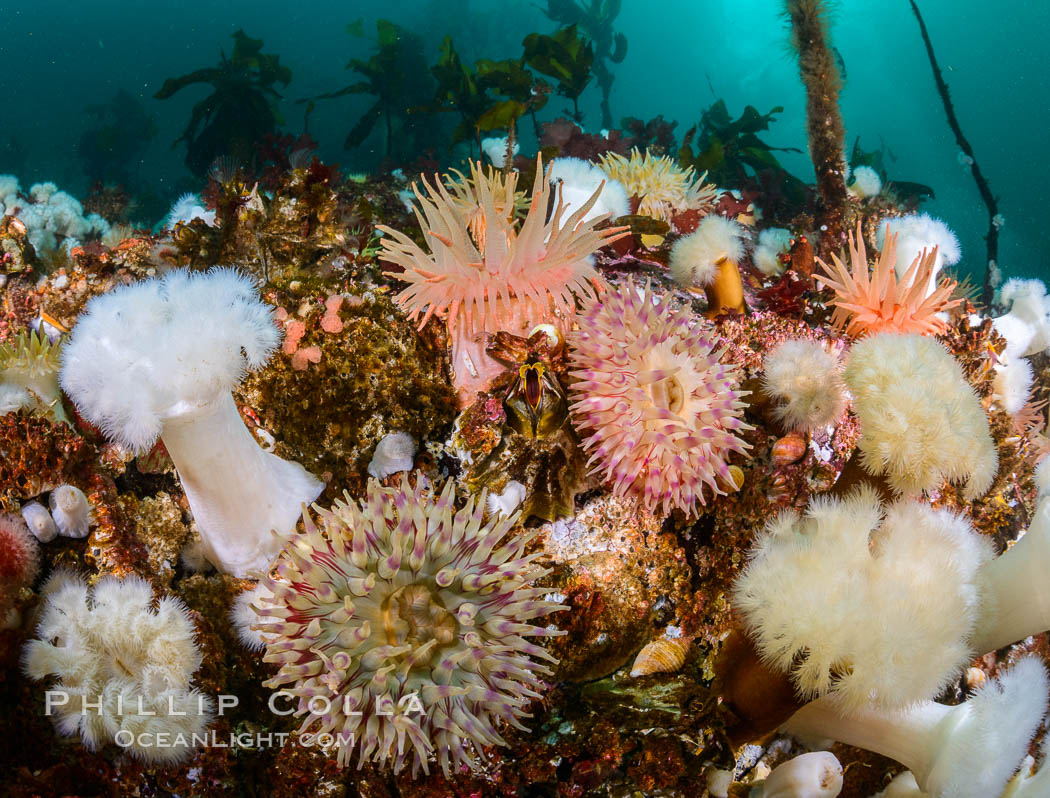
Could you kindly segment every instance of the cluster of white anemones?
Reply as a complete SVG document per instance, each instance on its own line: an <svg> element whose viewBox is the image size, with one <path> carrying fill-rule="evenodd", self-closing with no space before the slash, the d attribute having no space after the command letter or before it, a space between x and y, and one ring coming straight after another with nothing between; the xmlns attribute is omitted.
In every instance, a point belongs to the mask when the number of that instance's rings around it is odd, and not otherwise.
<svg viewBox="0 0 1050 798"><path fill-rule="evenodd" d="M51 707L58 730L64 735L78 735L90 749L117 742L144 760L168 763L180 760L191 751L194 735L203 735L213 713L211 699L193 688L192 677L202 660L194 638L194 626L183 603L175 597L160 597L155 606L151 583L137 577L105 577L92 588L79 576L61 571L50 578L40 593L45 602L34 640L27 642L23 662L26 673L36 681L53 677ZM139 740L154 740L161 733L170 735L170 745L147 745Z"/></svg>
<svg viewBox="0 0 1050 798"><path fill-rule="evenodd" d="M95 212L84 216L82 203L68 193L59 190L55 184L49 182L34 184L27 193L22 192L17 178L11 175L0 175L0 215L15 216L25 225L28 239L38 253L52 253L60 247L68 251L88 238L105 236L110 230L110 224Z"/></svg>

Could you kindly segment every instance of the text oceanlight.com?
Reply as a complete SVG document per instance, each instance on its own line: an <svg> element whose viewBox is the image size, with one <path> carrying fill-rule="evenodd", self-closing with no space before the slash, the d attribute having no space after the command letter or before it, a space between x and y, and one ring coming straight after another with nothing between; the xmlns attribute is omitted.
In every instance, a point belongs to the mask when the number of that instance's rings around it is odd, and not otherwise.
<svg viewBox="0 0 1050 798"><path fill-rule="evenodd" d="M144 732L136 734L128 730L120 730L114 736L114 742L121 747L154 748L199 747L258 749L275 746L282 747L290 740L301 747L353 747L356 739L354 733L342 732L336 734L326 733L254 732L231 733L223 737L213 730L194 734L160 732Z"/></svg>

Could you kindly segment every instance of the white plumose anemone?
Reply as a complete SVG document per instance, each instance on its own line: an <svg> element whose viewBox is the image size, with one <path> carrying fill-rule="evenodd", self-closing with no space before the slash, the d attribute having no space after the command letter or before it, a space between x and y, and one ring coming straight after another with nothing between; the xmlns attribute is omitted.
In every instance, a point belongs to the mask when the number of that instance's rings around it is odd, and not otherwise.
<svg viewBox="0 0 1050 798"><path fill-rule="evenodd" d="M838 357L832 354L818 341L802 339L791 339L779 344L764 359L762 380L763 390L767 395L783 402L773 411L777 418L790 430L812 431L836 422L845 411L847 402Z"/></svg>
<svg viewBox="0 0 1050 798"><path fill-rule="evenodd" d="M185 193L176 200L164 222L164 228L170 231L180 224L188 224L195 219L201 219L207 226L216 227L216 212L206 208L199 195L192 193Z"/></svg>
<svg viewBox="0 0 1050 798"><path fill-rule="evenodd" d="M57 487L52 492L49 499L51 514L58 529L64 536L75 538L83 538L87 536L93 519L92 507L85 494L79 489L71 485L65 484Z"/></svg>
<svg viewBox="0 0 1050 798"><path fill-rule="evenodd" d="M1048 682L1045 667L1034 657L1025 657L996 681L990 681L978 689L969 701L954 707L928 701L894 713L871 708L848 715L840 714L838 707L826 698L809 703L793 715L783 730L809 740L829 738L895 759L913 771L918 786L934 798L988 798L999 795L1026 755L1030 743L1047 709Z"/></svg>
<svg viewBox="0 0 1050 798"><path fill-rule="evenodd" d="M879 333L854 343L845 361L844 380L853 397L853 407L861 426L862 435L858 445L862 464L870 474L884 477L895 492L911 495L934 491L946 480L964 483L964 497L971 501L989 490L998 471L998 453L991 435L988 417L975 391L966 380L962 368L942 343L930 337L917 334Z"/></svg>
<svg viewBox="0 0 1050 798"><path fill-rule="evenodd" d="M843 786L843 769L837 758L828 751L817 751L799 755L777 766L770 774L751 794L751 798L834 798L840 794Z"/></svg>
<svg viewBox="0 0 1050 798"><path fill-rule="evenodd" d="M624 186L618 181L609 177L596 165L578 158L564 157L551 160L549 179L557 188L559 196L565 207L564 213L571 214L585 205L600 188L601 192L596 201L583 217L583 221L592 221L608 214L612 220L630 213L629 200Z"/></svg>
<svg viewBox="0 0 1050 798"><path fill-rule="evenodd" d="M961 674L976 652L969 641L978 623L981 583L980 568L993 557L990 545L960 516L910 500L883 507L873 489L865 488L843 499L816 497L803 516L787 511L771 522L757 540L749 565L734 587L734 603L764 661L790 675L801 697L830 697L842 711L856 711L870 705L893 709L933 698Z"/></svg>
<svg viewBox="0 0 1050 798"><path fill-rule="evenodd" d="M506 158L508 150L508 137L485 137L481 143L481 148L483 152L489 159L493 166L500 169L504 168L506 164ZM511 150L511 154L512 158L518 154L520 150L519 142L515 141Z"/></svg>
<svg viewBox="0 0 1050 798"><path fill-rule="evenodd" d="M1027 637L1050 629L1050 590L1047 586L1046 574L1050 571L1050 496L1039 499L1036 511L1027 531L1003 554L982 568L981 575L984 584L982 610L975 634L975 647L978 653L993 651Z"/></svg>
<svg viewBox="0 0 1050 798"><path fill-rule="evenodd" d="M993 322L997 332L1007 339L1007 346L1002 356L1008 360L1035 354L1050 348L1050 298L1047 294L1045 284L1038 279L1026 280L1014 278L1006 282L1000 290L1000 302L1008 307L1008 312L1002 316L996 317Z"/></svg>
<svg viewBox="0 0 1050 798"><path fill-rule="evenodd" d="M286 461L262 449L242 421L231 393L246 371L263 367L280 338L270 307L260 301L251 281L232 270L218 268L205 272L174 271L165 276L124 287L91 300L63 350L61 383L84 417L130 451L148 451L159 436L174 463L212 563L237 577L266 569L281 545L270 530L284 536L296 526L302 504L314 501L324 486L297 463Z"/></svg>
<svg viewBox="0 0 1050 798"><path fill-rule="evenodd" d="M879 248L884 248L887 232L897 234L896 250L897 256L895 267L898 278L902 278L912 263L924 253L937 249L937 254L929 279L928 294L937 288L939 271L945 266L951 266L958 262L961 256L961 252L958 240L954 232L941 220L932 217L927 214L913 214L900 217L892 217L883 220L878 227L876 237Z"/></svg>
<svg viewBox="0 0 1050 798"><path fill-rule="evenodd" d="M202 661L194 639L195 630L184 604L178 598L161 597L154 608L151 583L134 576L122 580L108 575L91 589L81 577L60 570L42 589L43 610L37 629L37 638L27 643L23 658L24 671L36 681L54 676L52 714L60 734L78 735L90 750L114 742L119 732L130 740L130 751L141 759L163 763L178 762L190 753L190 745L146 745L138 740L154 740L158 734L183 735L187 741L204 732L213 715L211 699L193 689L192 676Z"/></svg>
<svg viewBox="0 0 1050 798"><path fill-rule="evenodd" d="M882 182L880 177L876 171L870 167L866 166L858 166L853 171L853 179L848 189L852 195L860 199L864 199L878 195L882 189Z"/></svg>

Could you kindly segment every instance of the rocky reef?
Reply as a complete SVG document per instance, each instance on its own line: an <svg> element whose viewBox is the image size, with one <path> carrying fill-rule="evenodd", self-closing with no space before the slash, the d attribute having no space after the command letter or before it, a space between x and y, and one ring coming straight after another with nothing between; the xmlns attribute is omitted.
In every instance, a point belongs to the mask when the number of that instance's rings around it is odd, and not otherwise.
<svg viewBox="0 0 1050 798"><path fill-rule="evenodd" d="M561 118L536 158L515 158L515 126L546 94L499 105L508 134L496 163L406 179L398 171L350 177L315 157L308 138L269 137L253 167L220 160L157 229L86 225L67 245L28 226L18 212L55 194L12 185L0 223L0 727L5 795L286 796L875 796L905 769L931 797L1035 795L1042 774L1027 756L1046 713L1050 615L1037 584L1050 558L1050 307L1042 284L1008 281L993 304L976 304L942 268L948 239L912 212L915 202L859 173L848 187L828 152L819 193L795 183L765 149L763 177L743 169L774 113L712 111L671 156L672 126L660 119L600 138ZM526 42L530 67L572 76L591 55L573 31ZM232 70L266 71L260 43L241 34ZM587 22L608 34L602 69L621 47L608 17ZM482 80L468 129L481 132L489 90ZM605 182L617 182L628 203L613 219ZM832 753L796 760L823 731ZM576 102L579 74L557 90ZM378 96L390 89L360 61ZM590 164L551 167L551 160L584 157ZM809 778L826 792L789 791ZM466 70L448 41L442 59ZM484 67L514 76L514 61Z"/></svg>

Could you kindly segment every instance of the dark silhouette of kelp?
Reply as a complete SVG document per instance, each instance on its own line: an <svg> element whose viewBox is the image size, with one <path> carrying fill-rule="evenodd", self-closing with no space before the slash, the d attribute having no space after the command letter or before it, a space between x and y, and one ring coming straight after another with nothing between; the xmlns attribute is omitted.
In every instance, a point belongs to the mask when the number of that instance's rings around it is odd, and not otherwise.
<svg viewBox="0 0 1050 798"><path fill-rule="evenodd" d="M219 66L201 69L177 78L168 78L154 97L161 100L167 99L188 86L198 83L211 84L213 92L194 106L187 126L173 146L185 142L187 146L186 165L196 175L203 176L217 157L228 155L241 162L249 162L254 156L259 142L284 123L277 106L281 96L273 86L278 83L285 87L291 80L291 69L279 63L279 55L261 53L263 40L250 38L241 29L233 34L235 44L230 58L222 51Z"/></svg>

